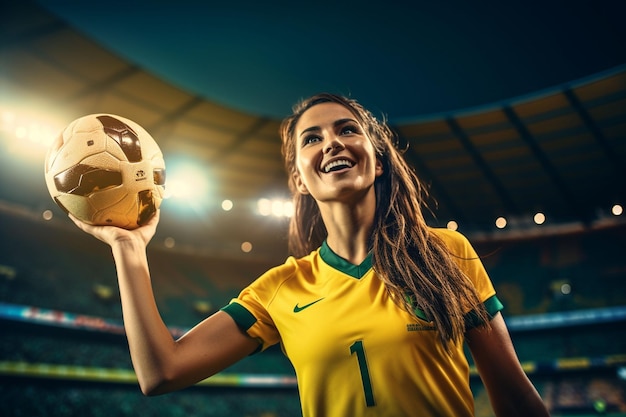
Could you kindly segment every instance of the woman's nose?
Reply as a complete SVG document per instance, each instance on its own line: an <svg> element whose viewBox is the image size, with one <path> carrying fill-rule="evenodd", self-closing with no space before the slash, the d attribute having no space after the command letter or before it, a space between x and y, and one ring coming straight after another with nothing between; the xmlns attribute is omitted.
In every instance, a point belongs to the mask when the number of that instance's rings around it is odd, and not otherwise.
<svg viewBox="0 0 626 417"><path fill-rule="evenodd" d="M343 143L339 139L338 137L334 137L326 141L323 149L324 153L334 152L334 151L343 149L344 147Z"/></svg>

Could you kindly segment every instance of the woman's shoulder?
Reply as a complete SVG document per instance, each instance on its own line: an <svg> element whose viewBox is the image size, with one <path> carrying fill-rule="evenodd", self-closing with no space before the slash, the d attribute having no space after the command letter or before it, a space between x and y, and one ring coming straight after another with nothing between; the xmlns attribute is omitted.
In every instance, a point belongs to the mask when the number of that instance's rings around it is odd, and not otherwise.
<svg viewBox="0 0 626 417"><path fill-rule="evenodd" d="M463 245L469 242L465 235L457 231L446 228L440 227L428 227L429 231L434 235L438 237L448 244L452 243L456 245L460 244Z"/></svg>
<svg viewBox="0 0 626 417"><path fill-rule="evenodd" d="M429 227L430 232L441 240L448 248L451 252L460 255L465 255L470 254L474 257L474 249L468 238L465 235L458 231L445 228L441 228Z"/></svg>
<svg viewBox="0 0 626 417"><path fill-rule="evenodd" d="M315 257L318 253L315 251L303 257L297 258L293 256L287 257L284 263L272 267L263 274L255 281L255 285L273 285L271 286L281 285L285 282L290 280L295 277L303 274L312 269L312 265Z"/></svg>

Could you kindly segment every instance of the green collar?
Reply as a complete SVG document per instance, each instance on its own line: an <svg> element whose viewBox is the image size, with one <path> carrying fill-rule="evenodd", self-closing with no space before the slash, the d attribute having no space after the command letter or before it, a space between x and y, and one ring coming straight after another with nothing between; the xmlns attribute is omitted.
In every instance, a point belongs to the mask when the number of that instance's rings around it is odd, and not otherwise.
<svg viewBox="0 0 626 417"><path fill-rule="evenodd" d="M335 253L334 253L325 240L324 241L319 250L319 254L324 262L335 269L352 277L360 280L372 267L372 253L370 252L360 265L355 265L346 260ZM430 321L422 310L416 306L414 306L416 316L425 321ZM410 296L406 299L410 302Z"/></svg>
<svg viewBox="0 0 626 417"><path fill-rule="evenodd" d="M330 248L324 239L319 251L322 260L329 265L339 271L358 279L362 278L372 267L372 253L370 252L360 265L355 265L336 254Z"/></svg>

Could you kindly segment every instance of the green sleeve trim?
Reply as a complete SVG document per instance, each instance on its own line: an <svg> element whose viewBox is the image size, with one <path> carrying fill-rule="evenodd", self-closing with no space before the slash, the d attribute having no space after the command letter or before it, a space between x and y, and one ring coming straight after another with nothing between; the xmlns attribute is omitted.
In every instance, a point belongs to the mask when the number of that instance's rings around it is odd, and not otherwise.
<svg viewBox="0 0 626 417"><path fill-rule="evenodd" d="M490 318L492 318L500 311L504 308L503 304L502 304L495 294L483 302Z"/></svg>
<svg viewBox="0 0 626 417"><path fill-rule="evenodd" d="M220 310L223 311L231 316L237 325L243 332L247 332L247 331L257 320L246 308L236 302L232 302L226 306L221 308ZM259 346L255 351L250 354L253 355L263 350L263 343L259 338Z"/></svg>
<svg viewBox="0 0 626 417"><path fill-rule="evenodd" d="M503 304L502 304L495 294L483 302L489 318L491 319L500 311L504 308ZM480 326L482 323L474 310L465 315L465 326L466 330L476 327Z"/></svg>
<svg viewBox="0 0 626 417"><path fill-rule="evenodd" d="M257 320L252 313L250 313L245 307L235 302L233 302L220 309L232 317L236 323L243 331L247 331Z"/></svg>

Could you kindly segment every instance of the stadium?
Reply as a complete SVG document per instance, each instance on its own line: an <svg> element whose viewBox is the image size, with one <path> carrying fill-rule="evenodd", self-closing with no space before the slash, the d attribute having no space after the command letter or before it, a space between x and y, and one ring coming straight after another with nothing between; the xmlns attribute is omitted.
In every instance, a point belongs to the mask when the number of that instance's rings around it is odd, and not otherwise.
<svg viewBox="0 0 626 417"><path fill-rule="evenodd" d="M123 114L147 129L161 146L167 166L167 198L163 199L159 229L148 249L154 290L162 317L175 338L226 304L259 275L287 258L287 232L292 209L279 140L279 125L297 99L324 90L354 96L387 119L405 148L404 157L430 188L429 224L461 231L473 244L492 280L521 363L553 416L626 416L626 154L626 33L621 17L626 8L616 2L575 2L563 8L556 2L525 2L505 7L486 3L471 12L457 1L445 8L388 3L353 11L347 3L333 10L369 23L380 22L380 29L355 33L305 6L262 5L254 3L199 6L196 2L146 5L109 2L103 10L69 2L25 1L2 5L0 34L0 233L0 413L5 416L224 416L277 417L302 415L293 366L276 345L182 391L149 398L141 394L131 362L110 248L77 229L49 196L43 173L44 158L52 140L70 121L89 113ZM476 417L494 417L485 389L468 352ZM348 44L363 70L342 70L338 43ZM326 50L329 62L311 61L301 69L294 51L299 41L306 55ZM300 29L314 25L301 16L317 20L321 43L315 44Z"/></svg>

